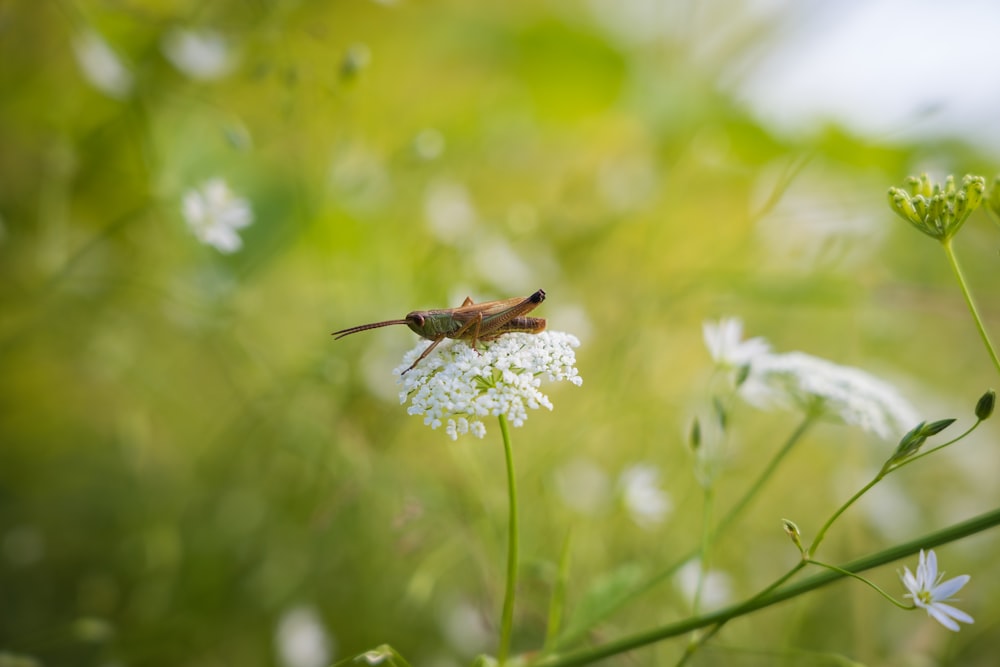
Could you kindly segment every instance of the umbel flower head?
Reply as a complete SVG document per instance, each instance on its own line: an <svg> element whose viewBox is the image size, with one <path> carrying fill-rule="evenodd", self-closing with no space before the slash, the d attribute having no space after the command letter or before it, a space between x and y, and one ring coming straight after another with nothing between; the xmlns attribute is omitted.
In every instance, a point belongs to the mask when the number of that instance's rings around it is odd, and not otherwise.
<svg viewBox="0 0 1000 667"><path fill-rule="evenodd" d="M888 193L890 206L899 215L920 231L942 242L946 242L954 236L983 199L986 188L985 179L980 176L966 175L962 181L961 188L957 188L953 176L948 176L943 187L931 183L927 175L923 174L919 177L908 177L906 188L890 188Z"/></svg>
<svg viewBox="0 0 1000 667"><path fill-rule="evenodd" d="M426 348L430 341L423 341L407 353L394 373L401 376L400 403L410 402L408 414L424 416L424 423L434 429L444 425L446 433L454 440L461 434L470 433L482 439L487 431L483 419L504 415L513 426L521 426L527 418L529 409L553 408L551 401L539 389L543 378L552 381L566 380L578 386L583 383L575 366L574 348L579 346L579 339L569 334L551 330L537 334L515 333L505 334L476 351L466 342L456 341L441 345L406 374L402 374Z"/></svg>
<svg viewBox="0 0 1000 667"><path fill-rule="evenodd" d="M738 389L739 395L750 404L762 408L778 407L812 412L859 427L884 439L897 438L919 421L916 411L891 385L860 369L840 365L801 352L773 353L763 339L756 338L741 342L737 339L743 332L738 320L727 318L718 323L704 324L705 340L717 364L729 369L737 358L745 371L741 374ZM729 357L718 355L718 340L727 340L722 347L731 351Z"/></svg>
<svg viewBox="0 0 1000 667"><path fill-rule="evenodd" d="M932 549L926 553L921 550L915 576L907 567L900 575L903 583L909 592L903 596L912 599L915 606L926 609L929 615L950 630L957 632L960 628L956 620L969 624L974 622L970 615L946 603L970 580L970 575L963 575L941 582L943 575L938 573L936 554Z"/></svg>

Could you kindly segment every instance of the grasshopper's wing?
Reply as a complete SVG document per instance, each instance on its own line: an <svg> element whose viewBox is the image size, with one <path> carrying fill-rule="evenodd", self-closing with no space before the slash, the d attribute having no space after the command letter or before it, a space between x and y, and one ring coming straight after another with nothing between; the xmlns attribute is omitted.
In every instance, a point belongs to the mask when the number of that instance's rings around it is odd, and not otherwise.
<svg viewBox="0 0 1000 667"><path fill-rule="evenodd" d="M514 297L501 300L478 303L474 303L467 297L463 305L453 310L455 315L466 320L470 318L475 317L481 312L484 318L485 318L515 307L525 301L525 297Z"/></svg>

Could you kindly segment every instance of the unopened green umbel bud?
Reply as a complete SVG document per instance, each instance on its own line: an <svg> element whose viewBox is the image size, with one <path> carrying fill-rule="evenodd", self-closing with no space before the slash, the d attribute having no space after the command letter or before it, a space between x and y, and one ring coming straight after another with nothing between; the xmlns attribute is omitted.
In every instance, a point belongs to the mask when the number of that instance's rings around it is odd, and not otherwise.
<svg viewBox="0 0 1000 667"><path fill-rule="evenodd" d="M947 176L943 186L932 184L925 173L919 177L909 177L906 182L906 188L890 188L888 194L890 206L897 214L920 231L942 242L946 242L952 238L982 201L986 190L985 179L980 176L967 175L962 180L961 186L957 187L953 176Z"/></svg>

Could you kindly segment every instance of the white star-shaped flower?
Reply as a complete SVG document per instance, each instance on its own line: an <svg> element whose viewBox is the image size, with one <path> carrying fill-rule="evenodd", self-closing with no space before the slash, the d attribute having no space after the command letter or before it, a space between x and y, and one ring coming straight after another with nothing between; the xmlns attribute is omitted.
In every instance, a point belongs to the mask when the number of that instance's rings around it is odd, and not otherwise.
<svg viewBox="0 0 1000 667"><path fill-rule="evenodd" d="M223 179L217 178L207 182L199 189L190 190L183 198L182 213L188 225L201 242L214 247L221 252L228 254L239 250L243 243L237 231L251 224L253 220L253 213L248 201L235 195Z"/></svg>
<svg viewBox="0 0 1000 667"><path fill-rule="evenodd" d="M921 550L915 576L907 567L900 575L903 583L909 592L903 596L912 599L915 606L926 609L928 614L948 629L956 632L961 628L956 621L970 624L974 622L970 615L946 603L952 600L952 596L962 588L970 579L970 575L963 575L941 582L943 575L938 573L936 554L932 549L926 553Z"/></svg>
<svg viewBox="0 0 1000 667"><path fill-rule="evenodd" d="M739 318L727 317L721 319L717 322L704 322L703 327L703 334L706 345L712 358L721 367L736 368L749 364L754 358L769 353L770 346L765 339L759 337L743 340L743 323Z"/></svg>

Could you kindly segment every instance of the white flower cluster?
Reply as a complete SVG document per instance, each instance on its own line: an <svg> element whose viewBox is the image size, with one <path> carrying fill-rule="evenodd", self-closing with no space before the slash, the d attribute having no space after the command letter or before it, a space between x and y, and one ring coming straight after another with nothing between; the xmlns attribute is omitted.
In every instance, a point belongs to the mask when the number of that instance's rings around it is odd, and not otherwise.
<svg viewBox="0 0 1000 667"><path fill-rule="evenodd" d="M705 340L716 363L725 368L743 367L748 369L738 389L742 398L753 405L763 408L776 407L819 411L824 415L859 427L884 439L898 438L920 421L915 409L889 384L859 369L840 365L800 352L773 354L766 342L758 338L742 341L742 323L731 318L704 325Z"/></svg>
<svg viewBox="0 0 1000 667"><path fill-rule="evenodd" d="M446 433L454 440L461 434L470 433L481 439L487 430L482 418L504 415L514 427L521 426L527 418L528 409L553 408L551 401L539 389L543 378L553 381L566 380L578 386L583 383L575 366L575 349L580 344L576 337L563 332L545 331L538 334L514 333L505 334L477 350L463 341L449 341L438 346L434 352L401 377L400 403L410 402L408 414L424 416L424 423L434 429L444 425ZM412 364L431 342L425 340L406 354L394 373L399 375Z"/></svg>

